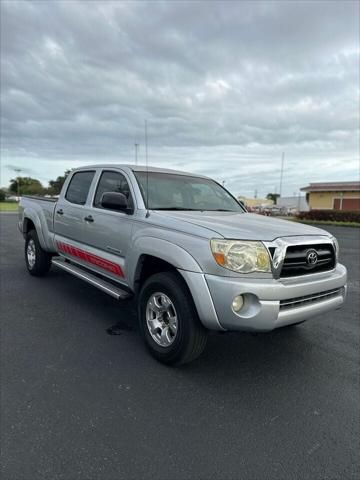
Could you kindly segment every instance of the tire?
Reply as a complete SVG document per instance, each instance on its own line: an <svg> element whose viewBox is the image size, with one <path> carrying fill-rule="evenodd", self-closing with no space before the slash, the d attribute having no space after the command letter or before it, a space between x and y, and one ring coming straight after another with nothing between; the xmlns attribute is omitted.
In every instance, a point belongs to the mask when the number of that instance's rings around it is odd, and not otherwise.
<svg viewBox="0 0 360 480"><path fill-rule="evenodd" d="M191 295L183 279L175 272L166 272L153 275L144 283L139 295L139 316L140 330L146 345L151 354L159 361L168 365L181 365L190 362L198 357L203 351L206 345L207 337L207 332L200 321ZM163 327L158 325L163 322Z"/></svg>
<svg viewBox="0 0 360 480"><path fill-rule="evenodd" d="M38 239L37 234L35 230L32 230L27 233L25 244L25 262L29 273L34 276L42 276L46 274L50 270L51 264L51 254L43 250Z"/></svg>

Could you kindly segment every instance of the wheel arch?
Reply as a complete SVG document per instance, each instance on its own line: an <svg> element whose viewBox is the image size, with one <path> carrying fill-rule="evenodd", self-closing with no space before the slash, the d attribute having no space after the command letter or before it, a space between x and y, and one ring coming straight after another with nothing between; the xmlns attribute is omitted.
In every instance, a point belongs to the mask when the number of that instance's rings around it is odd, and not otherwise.
<svg viewBox="0 0 360 480"><path fill-rule="evenodd" d="M23 224L22 228L24 237L25 238L29 231L34 230L36 231L41 247L45 250L48 250L42 229L41 221L35 211L31 209L27 209L24 211Z"/></svg>
<svg viewBox="0 0 360 480"><path fill-rule="evenodd" d="M203 272L200 266L190 254L182 248L163 240L154 238L148 238L141 244L142 250L139 244L134 243L134 250L143 252L137 255L133 270L129 272L129 277L133 291L137 295L146 279L153 274L165 271L175 271L181 277L189 292L195 305L197 311L201 322L206 328L213 330L224 330L220 325L208 286ZM130 255L129 260L130 266L132 261Z"/></svg>
<svg viewBox="0 0 360 480"><path fill-rule="evenodd" d="M149 277L157 273L165 272L169 271L173 271L177 272L177 268L175 266L159 257L147 254L141 254L138 260L134 275L134 289L136 294L139 292L142 286L146 281Z"/></svg>
<svg viewBox="0 0 360 480"><path fill-rule="evenodd" d="M52 251L51 244L49 244L49 232L46 220L44 214L32 208L26 207L23 213L22 222L22 232L25 239L28 232L32 229L36 231L40 244L43 250L48 251Z"/></svg>
<svg viewBox="0 0 360 480"><path fill-rule="evenodd" d="M36 228L34 222L30 218L26 217L25 216L23 223L23 232L24 238L28 233L28 232L32 230L36 230Z"/></svg>
<svg viewBox="0 0 360 480"><path fill-rule="evenodd" d="M152 237L141 237L136 239L129 255L127 263L128 267L128 273L129 283L136 293L141 286L141 280L147 279L150 274L162 271L176 270L187 270L202 273L201 267L191 255L191 254L179 246L165 240Z"/></svg>

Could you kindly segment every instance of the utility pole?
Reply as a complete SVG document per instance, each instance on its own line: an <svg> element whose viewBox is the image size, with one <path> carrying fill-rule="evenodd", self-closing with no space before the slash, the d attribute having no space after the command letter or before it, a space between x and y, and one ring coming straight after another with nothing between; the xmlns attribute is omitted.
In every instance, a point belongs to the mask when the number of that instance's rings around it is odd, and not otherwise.
<svg viewBox="0 0 360 480"><path fill-rule="evenodd" d="M284 163L285 155L283 151L282 154L281 166L280 179L280 185L279 192L281 198L282 192L283 175L284 166Z"/></svg>
<svg viewBox="0 0 360 480"><path fill-rule="evenodd" d="M254 198L257 199L258 194L258 190L256 189L255 188L254 194Z"/></svg>
<svg viewBox="0 0 360 480"><path fill-rule="evenodd" d="M139 164L138 163L138 152L139 144L137 143L134 144L135 148L135 165Z"/></svg>

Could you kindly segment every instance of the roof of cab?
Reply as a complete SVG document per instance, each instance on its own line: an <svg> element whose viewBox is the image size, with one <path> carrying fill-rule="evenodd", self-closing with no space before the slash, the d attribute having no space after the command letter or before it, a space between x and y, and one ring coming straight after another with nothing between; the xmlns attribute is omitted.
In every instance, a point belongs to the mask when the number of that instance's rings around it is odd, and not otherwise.
<svg viewBox="0 0 360 480"><path fill-rule="evenodd" d="M83 170L87 170L93 168L114 168L127 169L136 172L147 172L145 171L153 172L175 174L179 175L194 176L204 178L208 178L208 177L194 173L175 170L173 169L169 169L149 166L147 167L143 165L123 164L96 164L94 165L89 165L73 169L74 171Z"/></svg>

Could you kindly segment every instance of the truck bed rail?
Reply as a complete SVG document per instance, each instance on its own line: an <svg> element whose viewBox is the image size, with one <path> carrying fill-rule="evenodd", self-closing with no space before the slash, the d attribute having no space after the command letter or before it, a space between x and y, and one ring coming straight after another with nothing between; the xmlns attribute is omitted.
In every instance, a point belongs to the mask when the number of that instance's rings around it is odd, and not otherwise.
<svg viewBox="0 0 360 480"><path fill-rule="evenodd" d="M54 203L58 201L58 198L53 198L40 196L32 195L22 195L23 198L27 198L32 199L45 201L52 202Z"/></svg>

